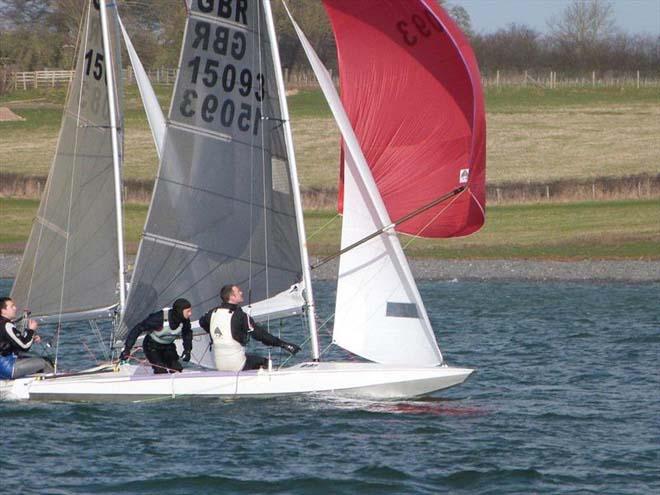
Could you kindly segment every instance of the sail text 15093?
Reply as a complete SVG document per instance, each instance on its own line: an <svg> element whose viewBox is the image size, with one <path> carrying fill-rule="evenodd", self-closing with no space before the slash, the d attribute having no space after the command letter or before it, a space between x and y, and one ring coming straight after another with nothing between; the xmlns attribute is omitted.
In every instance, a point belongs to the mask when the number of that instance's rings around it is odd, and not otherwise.
<svg viewBox="0 0 660 495"><path fill-rule="evenodd" d="M199 1L193 7L187 28L180 75L171 116L171 120L227 135L239 139L259 135L262 117L261 105L265 96L266 81L263 72L254 68L259 66L260 42L258 33L246 27L257 23L248 21L256 17L256 10L241 2L220 2L218 7L212 2Z"/></svg>

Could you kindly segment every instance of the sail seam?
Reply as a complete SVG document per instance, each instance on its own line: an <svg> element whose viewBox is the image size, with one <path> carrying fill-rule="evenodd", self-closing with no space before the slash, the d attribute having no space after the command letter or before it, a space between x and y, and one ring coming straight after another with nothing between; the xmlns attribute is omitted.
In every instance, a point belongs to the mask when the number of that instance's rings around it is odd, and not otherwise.
<svg viewBox="0 0 660 495"><path fill-rule="evenodd" d="M199 187L193 186L193 185L173 180L163 176L157 177L157 181L165 182L195 191L209 194L213 196L220 197L236 203L247 205L252 205L251 202L243 199L237 198ZM265 210L277 215L291 218L295 218L295 214L293 215L286 212L278 210L268 205Z"/></svg>

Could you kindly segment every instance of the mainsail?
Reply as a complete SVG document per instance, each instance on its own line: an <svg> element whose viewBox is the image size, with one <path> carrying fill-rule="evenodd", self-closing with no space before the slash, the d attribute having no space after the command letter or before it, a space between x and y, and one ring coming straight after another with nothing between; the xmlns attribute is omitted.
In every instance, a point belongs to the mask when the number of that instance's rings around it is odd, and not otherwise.
<svg viewBox="0 0 660 495"><path fill-rule="evenodd" d="M115 8L108 8L112 67L108 67L102 33L100 2L90 0L81 28L76 59L75 75L70 85L56 151L45 189L12 292L19 308L27 308L36 316L88 313L116 305L118 300L119 257L117 235L117 215L113 161L111 117L112 112L121 129L121 113L118 103L114 109L109 106L107 77L110 70L119 75L120 62ZM121 95L120 83L114 82L115 94Z"/></svg>
<svg viewBox="0 0 660 495"><path fill-rule="evenodd" d="M264 300L287 289L302 279L302 270L299 233L295 211L289 158L285 140L284 121L262 2L209 2L200 0L192 2L186 25L178 76L167 123L160 167L130 289L124 323L118 337L156 308L168 306L175 298L186 297L193 303L193 319L218 303L220 286L228 283L241 284L250 301Z"/></svg>

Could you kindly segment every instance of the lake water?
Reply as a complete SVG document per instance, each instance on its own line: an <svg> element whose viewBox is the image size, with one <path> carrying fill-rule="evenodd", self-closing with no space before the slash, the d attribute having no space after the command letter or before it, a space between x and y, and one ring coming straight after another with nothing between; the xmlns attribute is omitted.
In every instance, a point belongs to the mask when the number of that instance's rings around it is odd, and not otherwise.
<svg viewBox="0 0 660 495"><path fill-rule="evenodd" d="M455 365L474 367L479 370L468 382L433 399L401 402L369 402L310 397L258 400L177 399L135 404L0 403L2 434L0 466L0 492L9 494L130 493L150 494L245 493L433 494L442 492L480 494L523 493L584 493L641 494L660 493L660 284L491 283L423 282L419 284L446 360ZM60 351L62 367L89 364L98 348L93 337L82 328L64 335ZM321 318L330 316L334 288L329 282L316 285ZM305 338L289 325L282 334L300 343ZM328 359L345 356L333 347L325 355ZM1 281L0 293L9 292L9 281Z"/></svg>

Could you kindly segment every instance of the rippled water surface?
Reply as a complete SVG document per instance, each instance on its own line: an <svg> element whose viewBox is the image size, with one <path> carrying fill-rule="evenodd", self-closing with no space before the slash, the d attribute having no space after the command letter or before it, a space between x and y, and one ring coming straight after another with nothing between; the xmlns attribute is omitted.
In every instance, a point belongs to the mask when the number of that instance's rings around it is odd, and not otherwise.
<svg viewBox="0 0 660 495"><path fill-rule="evenodd" d="M220 493L521 493L660 493L660 285L421 282L420 287L447 362L479 369L467 383L430 400L398 402L349 401L325 397L248 400L180 399L128 404L0 403L1 444L0 481L1 493L132 493L157 494ZM60 355L63 368L89 365L100 350L93 335L83 326L63 334ZM321 318L331 315L333 284L317 284ZM282 334L300 343L305 339L297 326L287 325ZM342 351L330 348L327 358L344 358ZM10 285L3 280L0 292L7 293ZM331 340L324 334L324 347Z"/></svg>

